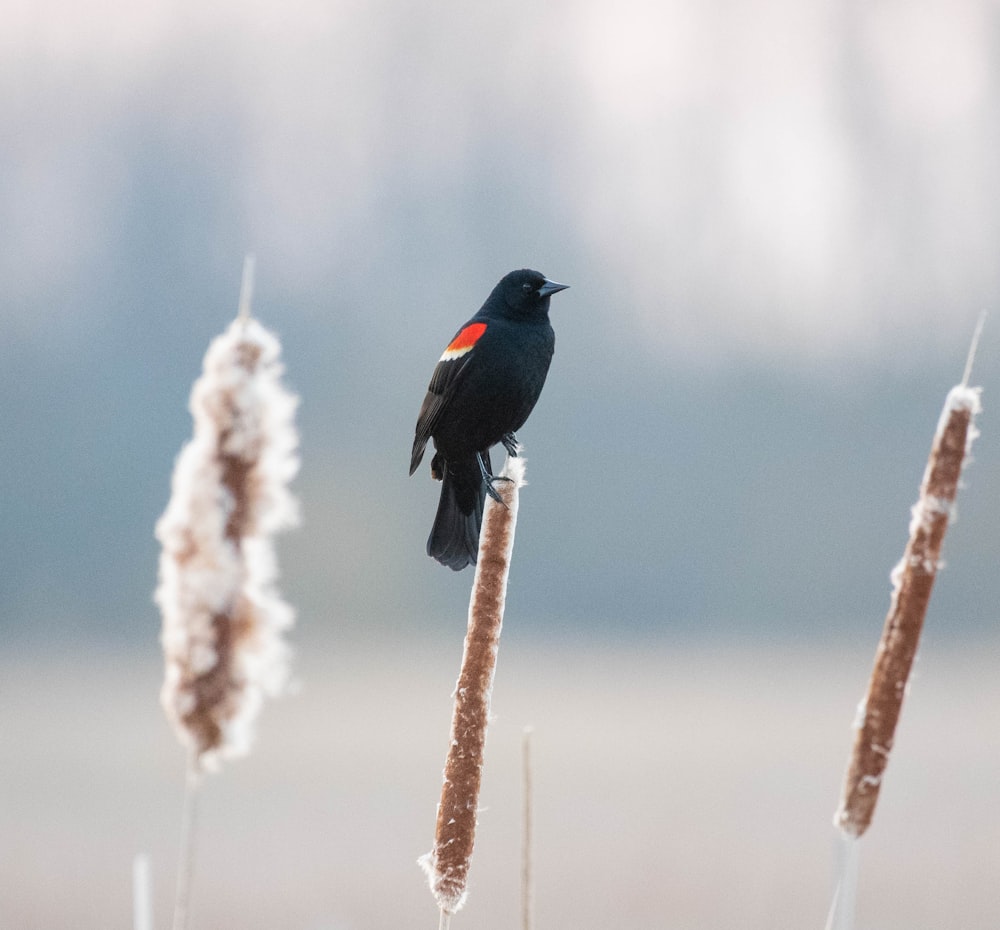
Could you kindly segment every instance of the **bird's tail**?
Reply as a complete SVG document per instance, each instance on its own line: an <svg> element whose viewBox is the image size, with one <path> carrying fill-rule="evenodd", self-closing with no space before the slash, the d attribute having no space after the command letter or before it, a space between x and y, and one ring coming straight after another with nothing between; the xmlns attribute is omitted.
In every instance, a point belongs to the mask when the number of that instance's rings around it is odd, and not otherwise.
<svg viewBox="0 0 1000 930"><path fill-rule="evenodd" d="M427 554L456 572L476 562L486 493L486 487L476 457L466 459L438 462L438 470L442 477L442 488L437 512L427 544ZM493 473L488 453L484 457L488 472Z"/></svg>

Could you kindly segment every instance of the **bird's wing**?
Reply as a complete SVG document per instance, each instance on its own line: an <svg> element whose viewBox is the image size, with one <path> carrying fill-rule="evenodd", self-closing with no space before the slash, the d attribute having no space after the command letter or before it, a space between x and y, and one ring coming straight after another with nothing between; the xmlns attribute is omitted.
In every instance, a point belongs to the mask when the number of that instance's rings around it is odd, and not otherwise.
<svg viewBox="0 0 1000 930"><path fill-rule="evenodd" d="M411 459L410 475L418 468L427 442L433 434L440 416L446 408L472 357L474 346L486 331L487 323L480 321L473 321L463 326L445 349L434 370L417 421Z"/></svg>

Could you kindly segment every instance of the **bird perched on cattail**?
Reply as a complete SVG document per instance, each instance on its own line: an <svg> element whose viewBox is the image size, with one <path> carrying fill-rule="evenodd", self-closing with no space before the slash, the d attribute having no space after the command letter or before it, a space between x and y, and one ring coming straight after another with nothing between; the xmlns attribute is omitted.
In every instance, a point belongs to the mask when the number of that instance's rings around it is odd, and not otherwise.
<svg viewBox="0 0 1000 930"><path fill-rule="evenodd" d="M440 502L427 545L427 554L456 571L476 562L485 495L500 499L495 488L489 449L500 442L511 456L518 454L515 432L523 426L540 396L554 351L555 334L548 318L550 296L569 286L555 283L536 271L525 269L508 273L497 284L478 313L459 329L436 365L416 425L410 465L411 476L421 462L427 442L432 438L435 450L431 463L431 477L442 481Z"/></svg>

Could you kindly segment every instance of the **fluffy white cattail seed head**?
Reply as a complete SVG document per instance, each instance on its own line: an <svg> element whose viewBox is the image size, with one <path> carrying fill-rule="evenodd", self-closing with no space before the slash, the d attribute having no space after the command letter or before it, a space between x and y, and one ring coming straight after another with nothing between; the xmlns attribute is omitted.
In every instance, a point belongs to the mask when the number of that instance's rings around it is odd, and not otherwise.
<svg viewBox="0 0 1000 930"><path fill-rule="evenodd" d="M287 486L299 468L294 417L298 401L281 383L282 369L279 340L252 318L240 317L212 342L206 355L202 375L193 386L190 404L195 432L176 461L170 502L155 531L162 548L156 601L162 613L162 641L166 668L160 701L182 741L190 748L196 770L216 768L220 758L246 754L252 739L254 722L263 698L280 694L287 682L289 651L282 635L293 623L293 612L277 593L272 535L297 523L297 505Z"/></svg>

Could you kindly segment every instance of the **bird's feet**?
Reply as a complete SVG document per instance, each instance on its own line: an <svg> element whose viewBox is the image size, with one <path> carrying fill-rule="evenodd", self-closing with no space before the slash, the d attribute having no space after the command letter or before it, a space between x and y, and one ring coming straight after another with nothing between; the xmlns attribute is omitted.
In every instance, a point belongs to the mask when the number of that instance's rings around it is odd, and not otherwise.
<svg viewBox="0 0 1000 930"><path fill-rule="evenodd" d="M513 479L503 476L494 476L487 467L484 457L481 453L477 453L477 459L485 486L487 494L494 500L506 507L507 506L502 497L493 485L500 481L512 481Z"/></svg>
<svg viewBox="0 0 1000 930"><path fill-rule="evenodd" d="M509 456L517 458L521 447L514 432L508 432L502 437L501 441Z"/></svg>

